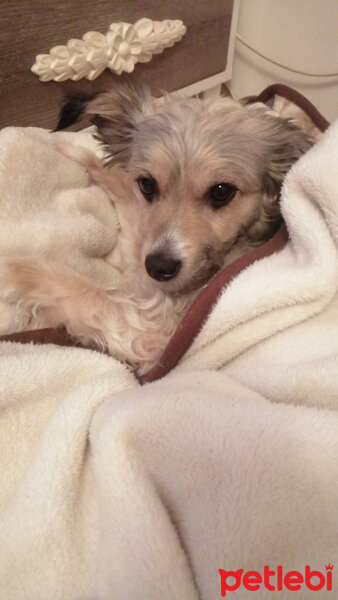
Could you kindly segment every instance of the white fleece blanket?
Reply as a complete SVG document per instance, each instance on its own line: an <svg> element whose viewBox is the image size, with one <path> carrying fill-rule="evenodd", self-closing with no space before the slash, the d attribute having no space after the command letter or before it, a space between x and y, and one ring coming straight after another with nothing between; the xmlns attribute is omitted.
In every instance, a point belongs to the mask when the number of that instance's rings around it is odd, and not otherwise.
<svg viewBox="0 0 338 600"><path fill-rule="evenodd" d="M115 211L111 202L103 190L89 181L89 177L83 167L61 155L54 146L54 141L65 139L73 144L87 147L99 153L98 146L90 133L51 133L43 129L7 127L0 132L0 256L24 256L28 254L35 254L60 260L82 273L111 284L114 277L114 267L102 258L113 250L116 242L119 227ZM21 330L30 316L17 310L13 318L13 309L0 300L0 334Z"/></svg>
<svg viewBox="0 0 338 600"><path fill-rule="evenodd" d="M221 296L199 336L176 369L160 381L140 387L126 367L111 358L82 349L0 343L1 400L0 427L0 598L7 600L141 600L215 600L222 597L219 569L263 572L264 566L303 573L306 566L326 574L325 564L334 564L332 590L309 591L304 582L296 594L283 587L276 597L302 599L336 597L338 588L335 572L338 564L338 369L337 289L338 279L338 122L290 172L284 186L282 208L291 238L284 250L249 267L230 283ZM242 583L236 591L226 591L226 598L271 598L271 593L262 582L254 595Z"/></svg>

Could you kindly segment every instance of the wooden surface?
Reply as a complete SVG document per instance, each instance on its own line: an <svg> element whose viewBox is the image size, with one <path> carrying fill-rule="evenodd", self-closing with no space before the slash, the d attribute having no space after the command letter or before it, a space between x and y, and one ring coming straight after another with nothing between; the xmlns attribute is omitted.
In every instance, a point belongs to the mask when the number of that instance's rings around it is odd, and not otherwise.
<svg viewBox="0 0 338 600"><path fill-rule="evenodd" d="M0 0L0 127L11 125L22 126L29 125L54 128L59 108L67 91L81 89L88 91L106 89L115 81L133 78L148 83L155 93L160 89L175 90L225 70L233 0L166 0ZM133 23L142 17L148 17L154 20L181 19L187 27L187 32L181 41L159 55L154 56L149 64L136 64L134 74L117 76L107 70L92 83L86 80L42 83L30 70L37 54L48 53L51 47L65 44L71 38L81 38L84 33L91 30L107 33L110 23L122 21Z"/></svg>

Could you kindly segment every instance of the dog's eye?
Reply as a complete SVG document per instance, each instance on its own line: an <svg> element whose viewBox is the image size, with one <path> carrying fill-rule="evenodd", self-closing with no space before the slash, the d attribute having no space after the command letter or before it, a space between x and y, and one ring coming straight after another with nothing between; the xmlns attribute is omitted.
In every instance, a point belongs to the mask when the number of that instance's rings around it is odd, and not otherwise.
<svg viewBox="0 0 338 600"><path fill-rule="evenodd" d="M210 199L211 205L213 209L217 209L222 207L229 203L233 198L237 192L237 188L231 184L225 183L219 183L214 186L210 189L208 194Z"/></svg>
<svg viewBox="0 0 338 600"><path fill-rule="evenodd" d="M152 201L154 197L158 192L158 188L156 180L150 177L139 177L137 180L140 190L145 198L148 202L152 202Z"/></svg>

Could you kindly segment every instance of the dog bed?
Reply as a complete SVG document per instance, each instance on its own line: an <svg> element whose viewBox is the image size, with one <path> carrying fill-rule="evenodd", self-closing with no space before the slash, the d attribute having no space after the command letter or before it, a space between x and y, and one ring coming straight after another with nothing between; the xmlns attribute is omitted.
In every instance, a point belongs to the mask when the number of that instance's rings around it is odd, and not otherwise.
<svg viewBox="0 0 338 600"><path fill-rule="evenodd" d="M296 598L309 599L309 582L318 585L316 597L325 598L328 586L326 566L337 562L338 446L338 329L338 192L337 187L338 123L331 125L315 145L290 171L283 187L281 205L285 226L271 241L220 272L198 296L155 368L144 377L142 387L128 368L112 358L91 349L65 347L73 342L63 330L4 335L0 344L1 397L0 438L0 596L7 599L87 599L210 600L221 596L221 570L237 574L233 595L243 599L252 594L238 577L250 571L298 571L303 578ZM291 101L302 108L314 126L323 131L328 125L318 112L294 92L279 86L270 88L257 98L266 102L292 95ZM258 599L271 597L261 575L256 592ZM283 599L293 595L291 589L274 579L269 583L282 586ZM91 209L84 211L83 238L91 221ZM310 579L306 566L318 576ZM73 260L81 265L81 257L74 254Z"/></svg>

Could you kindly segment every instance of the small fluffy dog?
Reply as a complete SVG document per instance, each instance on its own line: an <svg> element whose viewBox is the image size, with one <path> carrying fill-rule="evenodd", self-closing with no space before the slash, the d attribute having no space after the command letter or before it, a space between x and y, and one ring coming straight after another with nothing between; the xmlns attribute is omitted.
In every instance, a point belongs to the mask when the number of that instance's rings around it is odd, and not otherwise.
<svg viewBox="0 0 338 600"><path fill-rule="evenodd" d="M131 364L142 374L155 363L199 289L223 266L271 237L280 225L279 197L282 181L292 165L311 145L311 141L291 120L285 119L261 104L245 106L230 99L220 98L213 101L169 95L160 100L153 98L146 87L138 85L120 85L110 91L93 95L77 94L70 97L62 110L58 130L66 127L85 115L89 115L105 151L105 165L86 150L63 146L61 151L87 168L92 178L111 194L121 226L116 252L120 256L118 276L109 288L81 275L65 265L27 256L2 260L1 277L2 297L28 305L32 316L28 329L64 324L69 332L87 344L92 339L107 348L112 355Z"/></svg>

